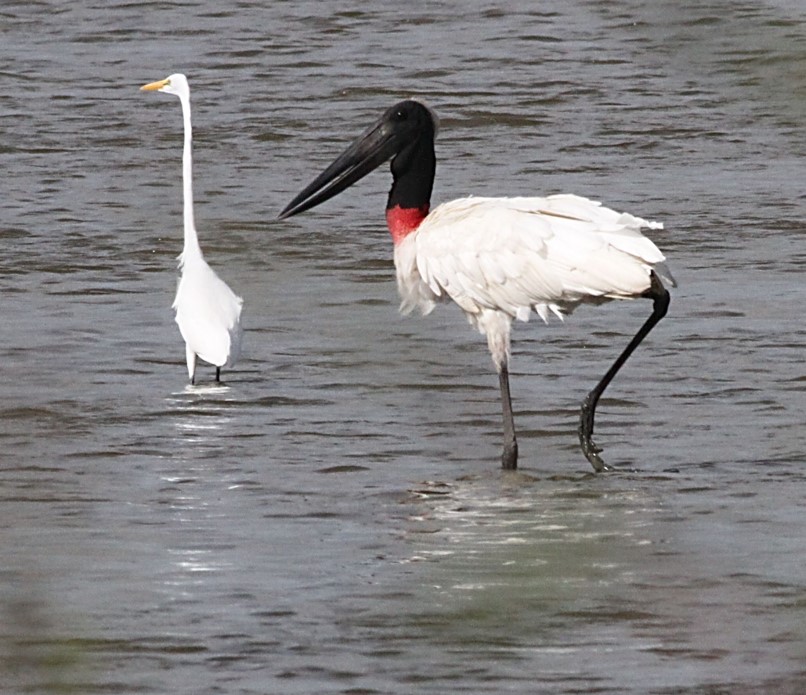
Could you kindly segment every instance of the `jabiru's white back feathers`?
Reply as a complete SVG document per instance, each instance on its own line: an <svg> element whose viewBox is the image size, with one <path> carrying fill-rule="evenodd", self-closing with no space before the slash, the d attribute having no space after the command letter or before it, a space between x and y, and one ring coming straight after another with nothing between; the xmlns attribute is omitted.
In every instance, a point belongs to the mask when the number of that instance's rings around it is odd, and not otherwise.
<svg viewBox="0 0 806 695"><path fill-rule="evenodd" d="M394 105L281 212L283 219L326 201L390 159L393 182L385 213L394 244L394 255L402 311L429 313L439 301L454 301L487 340L498 373L504 419L503 467L516 468L518 452L508 377L512 320L528 320L533 310L546 322L552 314L562 319L581 303L600 304L613 299L652 298L653 313L581 405L579 436L584 455L598 472L606 467L592 438L595 410L600 396L632 352L668 310L669 295L662 281L675 285L662 253L640 230L662 228L661 224L606 208L599 203L575 195L499 198L465 198L446 203L429 212L435 168L434 139L437 128L436 114L419 102L410 99Z"/></svg>
<svg viewBox="0 0 806 695"><path fill-rule="evenodd" d="M184 129L183 166L183 198L184 244L179 260L180 277L173 307L180 332L186 344L186 362L191 383L195 383L196 361L197 357L216 366L216 381L220 380L220 367L234 365L240 353L242 330L240 319L243 302L211 268L204 259L198 240L194 217L192 185L192 131L189 84L183 74L174 74L165 79L145 85L140 90L165 92L179 97L182 109Z"/></svg>
<svg viewBox="0 0 806 695"><path fill-rule="evenodd" d="M463 198L442 204L423 220L416 232L405 237L395 247L395 263L404 314L418 307L425 315L433 309L436 301L452 299L472 317L483 309L496 309L525 322L533 309L547 322L550 311L561 317L579 304L634 297L647 289L649 272L653 269L670 282L671 276L656 245L640 233L641 228L662 229L660 224L608 209L599 203L574 195L558 195L545 198Z"/></svg>

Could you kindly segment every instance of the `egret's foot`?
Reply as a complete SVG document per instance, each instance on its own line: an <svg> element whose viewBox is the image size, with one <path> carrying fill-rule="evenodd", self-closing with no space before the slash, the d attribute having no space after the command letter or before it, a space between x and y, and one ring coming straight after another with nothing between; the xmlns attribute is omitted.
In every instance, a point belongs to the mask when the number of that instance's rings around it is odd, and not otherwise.
<svg viewBox="0 0 806 695"><path fill-rule="evenodd" d="M518 448L517 441L513 441L505 444L502 454L502 468L505 470L517 470Z"/></svg>
<svg viewBox="0 0 806 695"><path fill-rule="evenodd" d="M592 403L591 394L588 394L582 404L580 416L580 422L578 432L582 450L586 458L591 464L596 472L601 472L605 470L610 470L599 455L602 450L592 439L595 409Z"/></svg>

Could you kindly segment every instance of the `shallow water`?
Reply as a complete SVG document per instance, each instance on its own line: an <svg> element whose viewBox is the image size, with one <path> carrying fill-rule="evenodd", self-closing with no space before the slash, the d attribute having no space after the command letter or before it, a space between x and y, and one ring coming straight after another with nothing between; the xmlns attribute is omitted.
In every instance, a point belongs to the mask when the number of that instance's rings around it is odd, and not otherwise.
<svg viewBox="0 0 806 695"><path fill-rule="evenodd" d="M0 680L7 692L146 693L712 693L799 692L806 673L804 354L803 122L806 109L806 12L798 2L708 2L679 8L648 0L571 1L515 4L242 2L227 10L212 2L6 3L0 8L2 215L0 362L5 373L0 415ZM615 471L595 477L579 451L575 429L579 402L650 310L644 301L580 309L565 323L517 325L512 379L523 468L510 474L499 471L500 419L497 384L485 345L454 308L442 307L426 319L400 318L382 209L390 177L380 171L328 204L285 223L273 221L284 204L390 103L409 94L426 98L441 116L435 202L465 195L577 193L667 224L653 235L679 281L668 315L621 373L599 408L597 440ZM176 99L137 88L177 70L188 73L193 91L196 218L207 258L246 300L244 359L215 387L208 367L195 388L186 385L184 350L170 310L181 243L181 117Z"/></svg>

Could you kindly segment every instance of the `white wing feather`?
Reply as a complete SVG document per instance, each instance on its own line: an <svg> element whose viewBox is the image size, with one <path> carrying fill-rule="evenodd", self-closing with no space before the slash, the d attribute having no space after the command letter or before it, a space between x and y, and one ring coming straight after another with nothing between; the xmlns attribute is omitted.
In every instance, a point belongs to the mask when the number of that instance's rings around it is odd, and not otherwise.
<svg viewBox="0 0 806 695"><path fill-rule="evenodd" d="M216 366L233 365L239 356L242 333L240 317L243 302L207 264L203 259L194 259L184 264L173 307L176 312L176 321L183 337L189 348L205 361Z"/></svg>
<svg viewBox="0 0 806 695"><path fill-rule="evenodd" d="M428 216L417 231L397 245L395 256L403 312L419 308L425 313L431 312L436 301L452 299L472 318L487 310L503 311L512 318L527 320L532 309L547 321L550 311L561 317L581 303L640 296L649 286L649 274L653 269L672 286L675 282L663 263L664 257L652 241L641 234L641 228L659 229L662 225L603 207L600 203L572 195L559 195L542 198L464 198L441 205Z"/></svg>

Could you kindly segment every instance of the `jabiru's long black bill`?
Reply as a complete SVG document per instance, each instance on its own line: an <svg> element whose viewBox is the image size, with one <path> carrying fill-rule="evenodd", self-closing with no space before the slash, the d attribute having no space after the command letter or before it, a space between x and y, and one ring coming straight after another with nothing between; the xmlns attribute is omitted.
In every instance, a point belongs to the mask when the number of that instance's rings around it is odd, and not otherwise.
<svg viewBox="0 0 806 695"><path fill-rule="evenodd" d="M391 124L385 115L356 140L328 167L284 208L278 218L282 220L307 210L333 197L361 179L382 164L397 154L404 143L401 132Z"/></svg>

